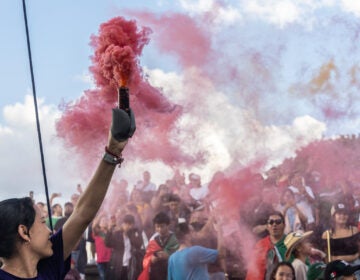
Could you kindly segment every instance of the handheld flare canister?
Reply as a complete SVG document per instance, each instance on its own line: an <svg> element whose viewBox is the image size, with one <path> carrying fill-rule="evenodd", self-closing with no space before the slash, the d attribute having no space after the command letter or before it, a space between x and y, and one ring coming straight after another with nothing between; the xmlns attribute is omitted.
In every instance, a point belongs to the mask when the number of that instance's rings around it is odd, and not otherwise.
<svg viewBox="0 0 360 280"><path fill-rule="evenodd" d="M111 130L112 135L116 140L121 141L127 140L129 138L133 135L136 129L135 117L131 108L130 109L129 92L129 88L122 86L118 90L118 104L117 108L113 108L112 113L112 121L113 119Z"/></svg>
<svg viewBox="0 0 360 280"><path fill-rule="evenodd" d="M118 104L119 108L124 110L125 111L129 114L130 114L129 94L129 90L127 87L121 86L118 90Z"/></svg>

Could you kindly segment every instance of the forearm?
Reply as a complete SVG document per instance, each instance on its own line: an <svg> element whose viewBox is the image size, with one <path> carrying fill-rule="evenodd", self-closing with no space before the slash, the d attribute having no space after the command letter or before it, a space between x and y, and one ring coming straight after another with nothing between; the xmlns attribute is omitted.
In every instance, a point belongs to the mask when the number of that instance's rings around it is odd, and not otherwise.
<svg viewBox="0 0 360 280"><path fill-rule="evenodd" d="M306 190L304 194L306 199L307 199L309 203L313 204L315 202L315 198L311 196L308 192L306 192Z"/></svg>
<svg viewBox="0 0 360 280"><path fill-rule="evenodd" d="M300 210L296 204L294 205L296 206L294 206L297 213L301 222L305 224L307 223L307 218L304 213Z"/></svg>
<svg viewBox="0 0 360 280"><path fill-rule="evenodd" d="M68 221L64 224L63 230L64 258L66 258L70 254L77 241L95 216L101 205L106 194L115 166L105 162L102 159L97 169L88 186L81 196L74 210L73 214L69 217Z"/></svg>
<svg viewBox="0 0 360 280"><path fill-rule="evenodd" d="M256 234L259 234L266 231L267 226L266 224L264 225L258 225L252 228L252 232Z"/></svg>
<svg viewBox="0 0 360 280"><path fill-rule="evenodd" d="M75 208L74 213L80 216L86 226L93 220L101 205L104 199L110 183L115 167L115 166L105 162L102 160L99 165L97 169L88 186L81 196Z"/></svg>
<svg viewBox="0 0 360 280"><path fill-rule="evenodd" d="M219 240L218 238L218 244L217 248L218 252L218 263L220 266L222 270L225 274L227 274L226 257L226 249L224 247L221 239Z"/></svg>
<svg viewBox="0 0 360 280"><path fill-rule="evenodd" d="M218 256L218 260L221 266L223 266L222 263L223 260L225 260L226 254L226 250L224 246L224 242L223 238L221 234L222 233L218 231L217 234L217 246Z"/></svg>
<svg viewBox="0 0 360 280"><path fill-rule="evenodd" d="M55 197L51 196L49 201L50 207L53 206L53 202L54 198Z"/></svg>

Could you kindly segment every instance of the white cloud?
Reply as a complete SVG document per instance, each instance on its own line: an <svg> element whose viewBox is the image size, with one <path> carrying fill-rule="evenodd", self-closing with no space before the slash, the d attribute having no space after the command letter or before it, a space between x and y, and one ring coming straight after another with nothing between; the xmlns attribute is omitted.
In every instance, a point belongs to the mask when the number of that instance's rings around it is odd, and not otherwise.
<svg viewBox="0 0 360 280"><path fill-rule="evenodd" d="M214 0L200 0L196 1L192 0L180 0L179 2L184 9L191 12L200 13L208 12L211 9L215 2Z"/></svg>
<svg viewBox="0 0 360 280"><path fill-rule="evenodd" d="M294 22L298 20L300 16L300 10L298 6L293 1L287 0L278 0L276 1L248 1L245 8L247 13L255 15L268 21L271 23L278 25L282 27L287 24Z"/></svg>
<svg viewBox="0 0 360 280"><path fill-rule="evenodd" d="M45 201L45 194L41 163L40 152L35 116L33 100L30 95L26 95L23 103L19 103L5 106L2 111L3 115L3 123L0 130L0 152L2 156L2 160L0 164L1 176L1 186L0 198L13 197L19 197L27 195L30 190L34 191L36 199ZM73 162L66 160L61 143L55 136L55 120L59 117L60 113L55 106L45 104L44 100L39 99L38 102L39 115L48 185L50 192L63 192L64 199L68 199L71 193L80 179L75 172L70 171L76 169Z"/></svg>
<svg viewBox="0 0 360 280"><path fill-rule="evenodd" d="M359 1L349 0L342 0L342 4L343 8L346 12L350 12L355 14L356 16L360 17L360 3Z"/></svg>
<svg viewBox="0 0 360 280"><path fill-rule="evenodd" d="M197 1L191 0L180 0L180 3L183 9L185 9L189 14L193 15L197 15L206 14L210 15L215 25L226 25L231 24L242 18L240 10L231 5L227 5L223 4L219 5L216 1L212 0L201 0Z"/></svg>
<svg viewBox="0 0 360 280"><path fill-rule="evenodd" d="M339 1L333 0L242 0L235 3L232 1L223 1L220 6L215 0L179 0L180 6L192 15L199 15L211 13L216 25L223 24L231 24L241 19L242 20L247 17L255 17L280 27L284 27L289 24L294 23L298 23L310 27L315 23L319 21L318 15L329 8L340 9L354 14L360 17L360 2L352 0L343 0Z"/></svg>
<svg viewBox="0 0 360 280"><path fill-rule="evenodd" d="M267 126L260 123L246 110L233 103L224 93L217 91L210 81L202 77L198 71L193 68L181 75L173 73L165 73L158 69L153 71L147 70L150 83L162 88L165 95L183 105L185 113L178 122L178 129L184 133L174 135L175 142L181 144L185 151L192 155L199 150L208 152L207 163L203 166L196 166L192 170L202 175L205 180L210 180L215 171L226 169L235 165L245 166L258 158L267 160L263 168L268 168L275 164L280 164L284 158L294 156L294 152L302 146L322 137L326 129L325 124L309 116L300 116L293 120L293 123L286 126ZM195 131L195 138L188 136ZM187 99L183 98L186 92Z"/></svg>
<svg viewBox="0 0 360 280"><path fill-rule="evenodd" d="M152 69L144 68L145 75L148 76L149 81L151 85L162 90L165 94L165 96L175 103L183 103L188 97L185 93L184 95L183 78L174 72L165 72L160 69Z"/></svg>
<svg viewBox="0 0 360 280"><path fill-rule="evenodd" d="M278 127L274 126L269 126L264 129L265 143L265 150L269 159L267 165L265 166L265 170L273 166L280 164L284 158L292 157L295 156L295 151L302 147L303 147L315 140L321 139L326 129L326 125L323 123L307 115L303 116L300 116L294 119L292 125Z"/></svg>

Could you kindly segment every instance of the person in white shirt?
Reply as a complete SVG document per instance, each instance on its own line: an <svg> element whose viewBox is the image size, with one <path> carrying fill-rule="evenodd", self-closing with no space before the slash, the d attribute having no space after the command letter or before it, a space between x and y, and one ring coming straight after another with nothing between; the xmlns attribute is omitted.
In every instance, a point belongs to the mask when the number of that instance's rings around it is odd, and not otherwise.
<svg viewBox="0 0 360 280"><path fill-rule="evenodd" d="M143 186L142 191L145 192L150 192L148 191L155 192L156 190L156 186L155 184L151 182L151 175L149 171L145 171L143 174Z"/></svg>
<svg viewBox="0 0 360 280"><path fill-rule="evenodd" d="M292 176L291 182L291 186L288 187L295 195L296 204L299 209L305 216L307 218L305 228L307 230L314 229L315 225L314 204L315 200L315 196L310 186L306 186L304 177L301 174L297 173Z"/></svg>
<svg viewBox="0 0 360 280"><path fill-rule="evenodd" d="M203 208L204 206L204 199L208 196L209 192L208 184L201 184L201 178L198 174L191 173L189 176L189 181L190 181L188 186L189 188L189 194L192 200L189 204L189 208L192 210L198 209L198 210Z"/></svg>
<svg viewBox="0 0 360 280"><path fill-rule="evenodd" d="M111 226L105 237L105 242L106 246L113 249L110 264L108 268L107 275L107 279L121 280L123 279L136 280L140 273L142 268L142 259L143 255L139 255L143 243L141 233L134 227L135 221L134 216L128 214L123 217L122 221L117 221L117 224Z"/></svg>

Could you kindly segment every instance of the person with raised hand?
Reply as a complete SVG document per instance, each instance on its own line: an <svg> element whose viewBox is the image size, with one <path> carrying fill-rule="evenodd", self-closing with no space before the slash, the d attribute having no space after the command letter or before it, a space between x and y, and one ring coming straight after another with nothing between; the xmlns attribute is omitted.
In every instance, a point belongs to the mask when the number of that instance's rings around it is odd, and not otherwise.
<svg viewBox="0 0 360 280"><path fill-rule="evenodd" d="M134 115L131 109L127 112L122 109L113 108L112 125L104 155L87 187L81 195L77 204L72 214L65 223L62 229L53 235L46 225L44 215L30 197L6 199L0 202L0 258L3 263L0 269L0 279L8 280L13 279L63 279L70 268L70 256L73 249L89 224L93 220L103 201L116 166L122 162L121 154L127 143L128 138L132 136L136 128Z"/></svg>

